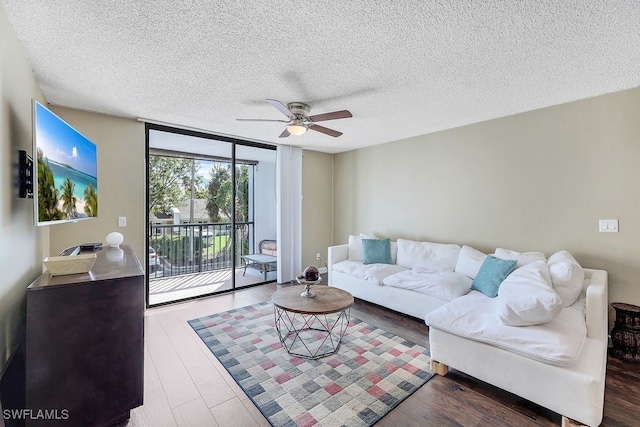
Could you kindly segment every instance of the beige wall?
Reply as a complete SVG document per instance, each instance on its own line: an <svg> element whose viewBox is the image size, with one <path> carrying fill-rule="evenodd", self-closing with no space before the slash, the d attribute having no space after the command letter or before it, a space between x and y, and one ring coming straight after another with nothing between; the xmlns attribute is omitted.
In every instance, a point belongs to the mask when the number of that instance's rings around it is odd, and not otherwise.
<svg viewBox="0 0 640 427"><path fill-rule="evenodd" d="M33 218L33 199L18 199L15 184L17 177L18 150L25 150L31 155L32 147L31 99L45 100L26 59L23 49L7 19L4 9L0 6L0 200L0 270L2 277L0 281L0 374L4 371L9 357L16 348L19 341L20 331L24 326L26 288L42 271L42 247L48 239L48 230L35 228Z"/></svg>
<svg viewBox="0 0 640 427"><path fill-rule="evenodd" d="M560 249L569 249L583 266L608 270L610 300L640 304L640 128L640 88L617 93L336 155L334 166L334 244L345 243L349 234L361 232L391 237L468 244L487 252L502 247L521 251L540 250L548 255ZM619 219L620 233L598 233L598 219Z"/></svg>
<svg viewBox="0 0 640 427"><path fill-rule="evenodd" d="M145 236L146 184L145 135L144 124L133 120L119 118L77 110L59 107L50 107L52 111L96 144L98 160L98 218L79 222L50 226L50 254L57 254L66 247L88 242L105 242L105 236L112 231L117 231L124 235L124 244L131 244L143 266L145 265ZM123 228L118 227L118 219L121 215L127 218L127 225Z"/></svg>
<svg viewBox="0 0 640 427"><path fill-rule="evenodd" d="M306 150L303 153L302 176L302 191L303 195L302 208L302 265L303 269L309 266L324 267L327 260L327 250L333 241L332 216L332 181L333 155ZM318 252L321 256L321 261L315 260Z"/></svg>

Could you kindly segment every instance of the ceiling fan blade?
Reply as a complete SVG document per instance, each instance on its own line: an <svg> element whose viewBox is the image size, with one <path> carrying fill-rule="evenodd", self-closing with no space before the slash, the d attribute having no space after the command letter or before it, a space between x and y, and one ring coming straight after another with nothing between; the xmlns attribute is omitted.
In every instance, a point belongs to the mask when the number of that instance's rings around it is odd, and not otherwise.
<svg viewBox="0 0 640 427"><path fill-rule="evenodd" d="M326 134L333 137L338 137L342 135L344 133L315 124L310 124L308 127L309 129Z"/></svg>
<svg viewBox="0 0 640 427"><path fill-rule="evenodd" d="M271 99L266 99L267 102L277 109L282 113L288 117L291 117L295 115L288 109L286 105L281 102L277 100Z"/></svg>
<svg viewBox="0 0 640 427"><path fill-rule="evenodd" d="M330 120L346 118L352 117L352 114L347 110L339 110L341 111L336 111L328 113L321 114L309 116L308 119L313 122L325 121Z"/></svg>
<svg viewBox="0 0 640 427"><path fill-rule="evenodd" d="M285 128L285 130L280 134L279 138L284 138L290 136L290 135L289 131Z"/></svg>
<svg viewBox="0 0 640 427"><path fill-rule="evenodd" d="M280 122L287 123L290 122L285 120L269 119L258 119L242 118L238 118L237 121L248 121L267 122Z"/></svg>

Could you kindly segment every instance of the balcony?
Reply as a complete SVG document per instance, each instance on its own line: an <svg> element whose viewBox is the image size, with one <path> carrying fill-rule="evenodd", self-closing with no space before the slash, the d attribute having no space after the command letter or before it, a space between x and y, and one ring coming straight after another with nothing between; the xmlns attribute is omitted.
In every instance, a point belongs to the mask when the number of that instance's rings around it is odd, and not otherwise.
<svg viewBox="0 0 640 427"><path fill-rule="evenodd" d="M184 224L173 225L150 224L149 244L150 248L149 261L149 304L153 305L232 289L232 273L235 277L236 288L263 282L265 277L248 268L246 273L240 256L253 253L254 243L254 224L250 222L236 223L235 231L231 223ZM275 271L269 273L268 280L275 279ZM235 236L235 254L232 244Z"/></svg>

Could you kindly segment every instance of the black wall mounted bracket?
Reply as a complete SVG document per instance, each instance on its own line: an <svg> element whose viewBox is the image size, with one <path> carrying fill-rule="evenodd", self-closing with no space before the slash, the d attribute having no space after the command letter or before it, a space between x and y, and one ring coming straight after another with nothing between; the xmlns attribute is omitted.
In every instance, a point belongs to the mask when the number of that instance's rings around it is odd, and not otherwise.
<svg viewBox="0 0 640 427"><path fill-rule="evenodd" d="M19 150L18 175L18 194L19 198L33 198L33 162L31 157L23 150Z"/></svg>

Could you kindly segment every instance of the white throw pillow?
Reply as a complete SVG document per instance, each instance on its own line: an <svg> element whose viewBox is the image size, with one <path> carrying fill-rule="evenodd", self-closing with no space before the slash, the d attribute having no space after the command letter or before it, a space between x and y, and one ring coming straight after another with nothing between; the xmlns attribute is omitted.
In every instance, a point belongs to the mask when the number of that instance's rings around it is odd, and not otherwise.
<svg viewBox="0 0 640 427"><path fill-rule="evenodd" d="M570 307L578 298L582 291L585 278L584 270L571 254L568 251L564 250L556 253L549 257L548 266L550 272L553 287L563 301L563 307Z"/></svg>
<svg viewBox="0 0 640 427"><path fill-rule="evenodd" d="M455 272L458 273L463 274L472 279L474 279L487 256L486 254L471 247L466 245L461 248L455 268Z"/></svg>
<svg viewBox="0 0 640 427"><path fill-rule="evenodd" d="M512 272L501 284L496 298L497 318L503 324L511 326L526 326L546 323L554 319L562 309L562 300L552 287L550 274L547 265L544 261L534 261Z"/></svg>
<svg viewBox="0 0 640 427"><path fill-rule="evenodd" d="M363 234L359 234L358 236L354 235L349 235L348 246L348 255L347 259L350 260L363 262L363 254L362 239L369 239L374 237Z"/></svg>
<svg viewBox="0 0 640 427"><path fill-rule="evenodd" d="M495 252L494 256L501 259L510 260L517 260L516 268L519 268L523 266L538 260L547 261L544 253L540 252L519 252L507 249L501 248L497 248Z"/></svg>
<svg viewBox="0 0 640 427"><path fill-rule="evenodd" d="M461 247L454 244L442 244L427 242L420 242L403 239L398 239L397 264L406 268L412 268L417 267L439 271L454 271Z"/></svg>
<svg viewBox="0 0 640 427"><path fill-rule="evenodd" d="M397 242L393 241L390 242L391 255L393 264L396 264L397 260L398 245Z"/></svg>
<svg viewBox="0 0 640 427"><path fill-rule="evenodd" d="M549 263L554 263L563 261L567 261L575 263L579 265L578 261L577 261L569 251L565 250L562 250L555 253L549 257L548 262Z"/></svg>

